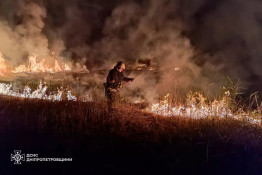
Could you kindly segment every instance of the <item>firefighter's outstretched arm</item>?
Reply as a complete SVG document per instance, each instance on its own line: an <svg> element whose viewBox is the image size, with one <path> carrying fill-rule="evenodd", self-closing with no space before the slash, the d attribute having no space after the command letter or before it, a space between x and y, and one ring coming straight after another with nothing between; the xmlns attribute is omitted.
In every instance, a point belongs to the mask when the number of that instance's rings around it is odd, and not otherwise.
<svg viewBox="0 0 262 175"><path fill-rule="evenodd" d="M124 77L123 80L127 82L130 81L132 82L134 79L135 78L130 78Z"/></svg>
<svg viewBox="0 0 262 175"><path fill-rule="evenodd" d="M134 79L135 78L131 78L125 77L122 73L122 80L127 82L130 81L132 82Z"/></svg>

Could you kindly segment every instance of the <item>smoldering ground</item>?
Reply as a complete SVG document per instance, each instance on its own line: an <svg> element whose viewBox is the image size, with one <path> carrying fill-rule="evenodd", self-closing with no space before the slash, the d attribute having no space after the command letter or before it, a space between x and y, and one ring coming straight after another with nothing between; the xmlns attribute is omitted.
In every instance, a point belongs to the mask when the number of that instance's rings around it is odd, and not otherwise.
<svg viewBox="0 0 262 175"><path fill-rule="evenodd" d="M245 1L241 0L218 1L212 0L189 1L177 0L145 0L141 1L131 0L124 1L116 0L111 1L101 0L94 0L90 1L80 0L67 1L63 0L54 1L48 0L1 0L0 5L0 49L8 63L15 66L24 62L30 54L35 53L42 57L47 57L52 60L51 52L54 52L67 60L71 60L73 63L80 62L90 69L100 67L108 68L120 59L126 61L128 66L135 64L137 60L146 58L156 60L158 67L158 78L149 74L140 76L129 88L147 94L148 98L154 98L155 94L173 91L178 83L184 88L189 86L206 91L216 91L227 76L235 80L239 78L248 92L262 89L261 80L262 73L261 68L261 35L262 3L258 0ZM207 86L213 82L214 86ZM179 71L174 69L180 67Z"/></svg>

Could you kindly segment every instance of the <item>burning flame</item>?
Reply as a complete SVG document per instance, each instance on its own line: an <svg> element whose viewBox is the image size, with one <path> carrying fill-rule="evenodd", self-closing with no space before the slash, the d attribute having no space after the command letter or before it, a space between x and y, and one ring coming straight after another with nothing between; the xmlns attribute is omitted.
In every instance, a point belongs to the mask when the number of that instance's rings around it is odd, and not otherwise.
<svg viewBox="0 0 262 175"><path fill-rule="evenodd" d="M220 118L230 117L238 120L243 119L247 121L252 124L261 124L261 119L256 119L252 117L248 114L244 112L238 114L234 114L230 109L228 106L228 100L230 93L231 92L227 91L224 96L222 100L218 101L219 100L215 100L209 104L204 103L206 97L204 97L200 94L198 94L198 104L196 103L196 99L194 98L190 98L186 105L175 106L171 106L168 99L169 95L168 93L161 102L153 104L150 111L157 114L167 116L181 116L195 118L197 119L211 117L222 117Z"/></svg>
<svg viewBox="0 0 262 175"><path fill-rule="evenodd" d="M228 102L230 99L230 92L226 91L223 98L220 100L215 100L207 104L206 99L202 94L198 93L195 96L191 94L187 98L187 104L185 105L174 106L170 105L169 100L169 94L166 95L161 102L152 105L150 111L157 114L165 116L179 116L195 118L196 119L212 117L219 117L221 118L230 117L237 120L244 120L252 124L261 124L261 119L256 119L250 115L252 113L248 113L242 112L237 114L233 113L229 107ZM62 98L63 93L62 88L58 89L56 93L47 93L48 87L44 84L41 81L37 89L33 91L29 86L25 86L21 92L13 90L12 84L0 83L0 94L10 96L22 98L42 99L52 101L61 101L66 99ZM89 94L82 98L78 98L73 95L71 91L67 91L66 95L67 99L66 100L77 101L82 101L84 102L93 101Z"/></svg>
<svg viewBox="0 0 262 175"><path fill-rule="evenodd" d="M52 101L60 101L64 100L62 97L63 93L62 88L60 88L55 92L47 94L48 87L44 84L41 81L37 89L34 91L27 85L24 87L22 92L16 91L13 90L13 88L12 84L2 83L0 83L0 94L3 95L11 96L16 97L23 98L40 99ZM76 95L75 97L69 89L66 94L67 99L65 100L72 101L77 101L77 100L85 102L92 101L94 100L88 95L84 96L84 98L78 99L77 99Z"/></svg>
<svg viewBox="0 0 262 175"><path fill-rule="evenodd" d="M32 90L29 86L25 86L23 92L15 91L11 89L13 89L12 84L0 83L0 94L10 96L24 98L40 99L54 101L62 101L62 97L63 91L60 89L58 89L56 93L53 93L47 94L48 87L41 82L40 83L40 84L36 90L32 92ZM76 101L76 97L71 94L71 91L68 91L67 94L67 100L69 100Z"/></svg>
<svg viewBox="0 0 262 175"><path fill-rule="evenodd" d="M0 75L3 76L6 71L7 73L7 67L5 63L5 61L0 51Z"/></svg>
<svg viewBox="0 0 262 175"><path fill-rule="evenodd" d="M59 63L57 59L55 59L55 63L54 67L51 67L44 64L45 60L43 59L40 61L38 61L36 56L35 54L31 56L29 56L29 62L28 66L22 65L21 65L17 67L12 71L13 73L30 72L52 72L50 73L66 71L71 71L71 69L69 65L67 64Z"/></svg>

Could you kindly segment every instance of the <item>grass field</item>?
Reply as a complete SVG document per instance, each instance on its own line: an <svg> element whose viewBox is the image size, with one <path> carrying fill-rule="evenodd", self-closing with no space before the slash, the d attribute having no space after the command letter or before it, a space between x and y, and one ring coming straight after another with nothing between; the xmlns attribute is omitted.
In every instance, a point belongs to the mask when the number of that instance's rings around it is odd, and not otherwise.
<svg viewBox="0 0 262 175"><path fill-rule="evenodd" d="M137 105L125 104L115 111L108 113L105 102L77 102L69 101L53 102L41 100L12 98L1 95L0 100L0 132L1 142L0 146L1 154L0 174L50 174L54 173L65 174L160 174L262 174L262 168L262 128L258 125L252 125L248 123L230 118L223 118L213 117L201 119L194 119L182 116L166 117L156 115L151 113L142 112ZM72 157L74 162L25 162L21 165L15 165L10 160L10 155L16 148L26 153L36 153L44 157Z"/></svg>

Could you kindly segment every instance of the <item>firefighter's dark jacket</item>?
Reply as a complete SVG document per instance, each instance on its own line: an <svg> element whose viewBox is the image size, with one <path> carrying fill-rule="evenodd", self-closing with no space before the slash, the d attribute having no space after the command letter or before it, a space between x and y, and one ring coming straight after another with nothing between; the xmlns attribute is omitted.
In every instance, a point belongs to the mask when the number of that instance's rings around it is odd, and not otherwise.
<svg viewBox="0 0 262 175"><path fill-rule="evenodd" d="M110 70L108 76L107 75L106 87L109 88L117 89L118 88L121 86L121 82L122 80L125 81L130 81L134 80L132 78L128 78L123 75L123 72L119 72L116 67L115 68Z"/></svg>

